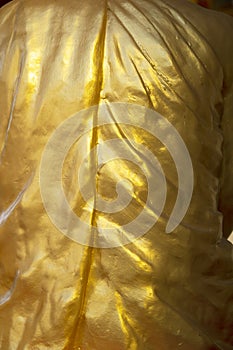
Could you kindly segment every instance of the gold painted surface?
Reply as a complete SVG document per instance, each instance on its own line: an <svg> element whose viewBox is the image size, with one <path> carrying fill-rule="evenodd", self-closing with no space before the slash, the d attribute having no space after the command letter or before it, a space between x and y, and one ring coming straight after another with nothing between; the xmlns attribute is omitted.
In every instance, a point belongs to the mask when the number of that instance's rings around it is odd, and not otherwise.
<svg viewBox="0 0 233 350"><path fill-rule="evenodd" d="M232 245L222 238L222 212L225 216L225 235L232 231L233 219L233 165L232 146L233 114L232 19L182 1L136 0L131 1L53 0L26 0L11 2L0 11L0 231L0 348L4 350L61 350L160 350L181 349L186 350L233 349L233 292ZM163 232L176 199L177 189L176 169L168 152L159 141L133 128L128 131L134 138L149 145L158 158L166 174L168 195L164 211L156 224L147 234L126 246L109 249L99 249L80 245L65 237L51 222L43 206L39 186L39 165L44 148L53 131L67 118L84 108L104 102L134 103L156 110L174 125L187 145L194 167L194 191L189 209L182 223L169 236ZM123 174L134 183L135 199L122 214L113 216L87 210L76 188L76 168L80 165L73 161L76 150L74 145L66 160L63 173L65 194L78 216L88 218L95 226L101 220L119 223L137 215L142 208L147 192L146 181L142 173L128 162L118 161L109 163L100 173L98 187L101 194L110 199L115 198L114 181ZM88 137L87 144L90 149L103 140L113 137L123 138L122 129L118 128L95 129ZM95 185L96 179L89 179Z"/></svg>

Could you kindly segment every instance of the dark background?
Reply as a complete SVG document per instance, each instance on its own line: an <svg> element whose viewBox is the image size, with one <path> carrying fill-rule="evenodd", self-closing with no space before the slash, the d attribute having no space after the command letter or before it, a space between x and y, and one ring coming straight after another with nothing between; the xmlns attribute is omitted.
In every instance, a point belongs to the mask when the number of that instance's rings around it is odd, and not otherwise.
<svg viewBox="0 0 233 350"><path fill-rule="evenodd" d="M0 0L0 7L6 4L7 3L11 1L7 0L9 1Z"/></svg>

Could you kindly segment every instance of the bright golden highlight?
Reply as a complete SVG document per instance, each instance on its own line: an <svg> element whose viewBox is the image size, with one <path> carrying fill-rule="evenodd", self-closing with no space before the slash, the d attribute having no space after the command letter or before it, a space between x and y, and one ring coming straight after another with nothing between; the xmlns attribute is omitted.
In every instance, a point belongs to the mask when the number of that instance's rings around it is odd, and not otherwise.
<svg viewBox="0 0 233 350"><path fill-rule="evenodd" d="M233 260L232 245L225 239L233 229L233 113L232 18L202 8L182 0L55 0L14 0L0 10L0 349L5 350L204 350L216 349L227 350L233 347L232 330ZM155 221L150 226L147 219L139 220L132 233L126 229L143 211ZM177 202L179 206L172 222L172 230L165 231ZM43 200L46 193L52 194L47 199L52 209L52 219ZM105 228L115 229L115 236L105 234ZM63 132L64 138L52 139L55 132ZM51 175L45 187L41 188L41 181ZM80 243L79 236L86 237L86 245ZM83 225L77 229L75 218ZM121 210L111 211L111 205ZM62 191L58 186L61 177Z"/></svg>

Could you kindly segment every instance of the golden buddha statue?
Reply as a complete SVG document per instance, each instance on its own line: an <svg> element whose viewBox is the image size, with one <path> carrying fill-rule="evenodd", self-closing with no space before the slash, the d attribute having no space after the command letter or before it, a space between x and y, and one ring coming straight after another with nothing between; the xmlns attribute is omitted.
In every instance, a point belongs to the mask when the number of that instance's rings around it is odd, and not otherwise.
<svg viewBox="0 0 233 350"><path fill-rule="evenodd" d="M5 350L209 350L217 349L228 350L233 348L233 263L232 244L226 240L233 228L233 111L232 18L182 0L68 0L14 0L0 10L0 217L0 349Z"/></svg>

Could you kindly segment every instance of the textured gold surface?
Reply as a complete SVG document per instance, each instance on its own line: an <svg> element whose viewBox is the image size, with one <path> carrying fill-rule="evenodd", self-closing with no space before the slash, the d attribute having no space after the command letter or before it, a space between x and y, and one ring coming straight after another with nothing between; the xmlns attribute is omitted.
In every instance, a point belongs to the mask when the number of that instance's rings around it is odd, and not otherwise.
<svg viewBox="0 0 233 350"><path fill-rule="evenodd" d="M222 214L218 209L219 204L225 218L225 235L231 231L233 222L233 167L232 146L233 114L232 19L218 13L210 12L183 1L136 0L130 1L56 0L27 0L11 2L0 11L0 231L0 348L4 350L52 349L81 350L157 350L183 349L188 350L233 349L233 292L232 245L222 238ZM79 245L61 234L51 222L43 206L39 186L39 168L42 152L53 131L67 118L82 109L101 103L101 101L134 103L157 110L174 125L187 145L193 163L195 184L192 200L185 218L175 231L167 236L163 231L175 202L177 191L177 179L176 170L168 151L146 133L130 130L133 136L143 142L148 143L159 159L167 178L168 196L163 213L154 227L143 237L125 246L112 249L100 249ZM104 197L115 198L114 180L123 174L135 184L135 199L122 215L103 217L106 221L120 222L138 214L147 191L145 177L131 164L123 161L109 163L100 175L99 189ZM76 188L76 165L72 160L75 153L75 144L67 158L63 171L65 193L76 213L81 217L87 214ZM121 128L96 130L87 137L90 149L97 143L112 136L122 138ZM101 213L90 213L93 225L103 218Z"/></svg>

